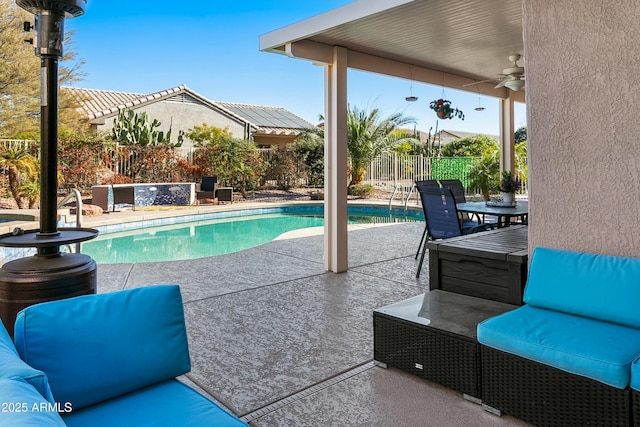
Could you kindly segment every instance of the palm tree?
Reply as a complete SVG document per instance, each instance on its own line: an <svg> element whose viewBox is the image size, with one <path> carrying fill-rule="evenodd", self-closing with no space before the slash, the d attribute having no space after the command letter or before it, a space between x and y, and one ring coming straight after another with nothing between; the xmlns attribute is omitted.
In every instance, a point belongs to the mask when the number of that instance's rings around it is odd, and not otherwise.
<svg viewBox="0 0 640 427"><path fill-rule="evenodd" d="M382 118L380 110L376 107L369 112L349 106L347 128L347 146L350 164L351 179L349 187L362 181L367 167L373 159L385 150L406 142L415 142L415 138L407 136L407 132L398 132L402 126L415 122L415 119L405 116L400 113L393 114L386 118Z"/></svg>
<svg viewBox="0 0 640 427"><path fill-rule="evenodd" d="M37 176L37 159L22 148L9 146L0 147L0 167L4 168L8 171L9 189L19 208L23 208L22 197L19 187L24 179L25 175L32 178Z"/></svg>
<svg viewBox="0 0 640 427"><path fill-rule="evenodd" d="M497 151L493 152L489 151L484 153L482 157L477 159L469 168L469 173L470 183L473 188L479 189L485 200L489 200L492 187L499 179L500 165Z"/></svg>

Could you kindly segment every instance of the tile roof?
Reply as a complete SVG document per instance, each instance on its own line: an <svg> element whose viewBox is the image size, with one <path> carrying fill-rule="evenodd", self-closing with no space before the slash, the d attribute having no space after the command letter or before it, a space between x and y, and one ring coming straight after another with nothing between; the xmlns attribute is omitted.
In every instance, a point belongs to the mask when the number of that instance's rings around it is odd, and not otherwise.
<svg viewBox="0 0 640 427"><path fill-rule="evenodd" d="M191 96L201 103L241 122L250 124L259 134L280 135L296 135L303 129L312 128L314 125L295 115L284 108L211 101L201 96L184 85L183 85L146 95L144 94L70 87L66 86L61 89L72 92L81 104L80 110L92 120L103 117L115 116L121 108L133 108L144 104L163 100L185 94Z"/></svg>

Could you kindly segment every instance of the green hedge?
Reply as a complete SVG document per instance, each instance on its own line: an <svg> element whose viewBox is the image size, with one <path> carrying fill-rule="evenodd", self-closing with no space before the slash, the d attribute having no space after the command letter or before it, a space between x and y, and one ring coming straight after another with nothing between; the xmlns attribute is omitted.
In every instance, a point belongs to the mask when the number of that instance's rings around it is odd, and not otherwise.
<svg viewBox="0 0 640 427"><path fill-rule="evenodd" d="M468 189L470 185L470 180L468 176L468 171L469 167L475 160L475 158L469 157L462 157L458 158L452 157L446 158L431 158L431 179L441 180L442 179L458 179L462 182L465 189Z"/></svg>

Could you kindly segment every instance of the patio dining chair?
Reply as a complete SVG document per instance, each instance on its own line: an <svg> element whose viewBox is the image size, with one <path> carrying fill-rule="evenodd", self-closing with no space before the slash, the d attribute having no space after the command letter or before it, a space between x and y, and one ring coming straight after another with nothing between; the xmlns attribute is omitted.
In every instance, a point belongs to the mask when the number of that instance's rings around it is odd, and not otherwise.
<svg viewBox="0 0 640 427"><path fill-rule="evenodd" d="M432 188L439 188L438 180L423 180L415 181L415 186L419 193L421 188L431 187ZM414 259L417 259L420 253L423 244L426 244L427 231L427 227L425 222L425 227L423 233Z"/></svg>
<svg viewBox="0 0 640 427"><path fill-rule="evenodd" d="M465 225L461 219L456 206L456 201L452 191L448 188L423 187L419 189L427 230L427 240L434 240L451 238L482 231L490 230L495 228L494 224L481 224ZM426 253L427 246L426 241L424 242L416 276L419 278Z"/></svg>
<svg viewBox="0 0 640 427"><path fill-rule="evenodd" d="M453 194L456 203L466 203L466 194L464 186L460 179L446 179L444 180L439 180L439 182L442 187L450 189ZM483 222L478 215L475 220L471 215L476 215L464 213L462 216L464 222L467 222L469 226L473 226Z"/></svg>

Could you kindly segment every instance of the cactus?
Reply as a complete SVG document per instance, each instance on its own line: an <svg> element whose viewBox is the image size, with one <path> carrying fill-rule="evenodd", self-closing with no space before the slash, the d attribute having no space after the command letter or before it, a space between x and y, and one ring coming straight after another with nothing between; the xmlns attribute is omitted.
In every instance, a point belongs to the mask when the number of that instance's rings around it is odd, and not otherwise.
<svg viewBox="0 0 640 427"><path fill-rule="evenodd" d="M132 110L128 109L121 109L114 120L114 124L111 135L111 139L123 145L136 145L169 146L178 147L182 145L184 131L180 131L178 137L178 143L174 144L171 143L171 124L165 136L164 132L156 129L161 126L161 122L156 119L150 122L146 112L136 113Z"/></svg>

